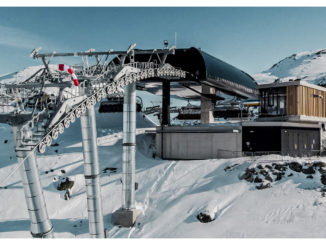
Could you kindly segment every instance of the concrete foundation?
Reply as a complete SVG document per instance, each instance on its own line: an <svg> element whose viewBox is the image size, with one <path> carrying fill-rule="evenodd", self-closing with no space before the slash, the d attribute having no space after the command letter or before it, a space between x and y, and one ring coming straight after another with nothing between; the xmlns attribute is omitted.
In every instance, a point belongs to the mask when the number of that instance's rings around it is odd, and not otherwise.
<svg viewBox="0 0 326 245"><path fill-rule="evenodd" d="M115 225L119 225L125 227L132 227L134 224L139 213L139 211L135 209L129 210L124 209L120 209L113 213L112 219L112 223Z"/></svg>
<svg viewBox="0 0 326 245"><path fill-rule="evenodd" d="M233 158L242 156L242 137L241 126L236 124L232 125L212 125L208 126L204 125L192 126L183 126L157 127L156 132L156 147L157 155L163 159L172 159L177 160L181 159L188 160L214 159L219 158Z"/></svg>

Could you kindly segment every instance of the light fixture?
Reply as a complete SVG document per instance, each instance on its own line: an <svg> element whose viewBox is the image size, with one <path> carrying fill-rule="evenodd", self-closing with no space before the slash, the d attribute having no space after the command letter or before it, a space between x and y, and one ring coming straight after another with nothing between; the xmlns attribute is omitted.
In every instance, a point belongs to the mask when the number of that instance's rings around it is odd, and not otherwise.
<svg viewBox="0 0 326 245"><path fill-rule="evenodd" d="M164 48L167 49L168 47L168 40L164 40Z"/></svg>

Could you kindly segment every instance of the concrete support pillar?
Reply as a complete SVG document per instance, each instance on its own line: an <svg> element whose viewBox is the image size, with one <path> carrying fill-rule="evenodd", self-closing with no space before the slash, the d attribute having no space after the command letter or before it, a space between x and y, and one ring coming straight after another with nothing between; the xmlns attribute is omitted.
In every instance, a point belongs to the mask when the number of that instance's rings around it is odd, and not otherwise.
<svg viewBox="0 0 326 245"><path fill-rule="evenodd" d="M100 185L100 170L98 158L97 141L96 124L94 106L91 106L81 117L82 142L83 146L84 164L84 172L86 185L87 201L88 210L89 228L89 233L92 238L104 238L104 226L102 210L102 203Z"/></svg>
<svg viewBox="0 0 326 245"><path fill-rule="evenodd" d="M207 95L207 97L203 96L201 96L201 124L206 124L213 123L214 121L214 108L215 106L211 98L209 98L210 96L215 95L215 88L213 88L207 85L203 84L202 85L202 94Z"/></svg>
<svg viewBox="0 0 326 245"><path fill-rule="evenodd" d="M128 84L124 89L124 94L123 117L123 141L122 174L122 208L114 213L112 218L115 225L120 225L126 227L134 226L133 225L139 212L135 208L135 157L136 135L136 83Z"/></svg>
<svg viewBox="0 0 326 245"><path fill-rule="evenodd" d="M42 188L40 181L39 172L35 154L31 146L22 146L22 140L23 136L21 131L21 127L12 127L15 143L16 147L15 147L18 163L22 163L19 169L22 180L23 187L25 195L25 198L31 223L31 235L35 238L53 238L53 227L51 222L48 216L48 214ZM31 133L30 131L25 133Z"/></svg>

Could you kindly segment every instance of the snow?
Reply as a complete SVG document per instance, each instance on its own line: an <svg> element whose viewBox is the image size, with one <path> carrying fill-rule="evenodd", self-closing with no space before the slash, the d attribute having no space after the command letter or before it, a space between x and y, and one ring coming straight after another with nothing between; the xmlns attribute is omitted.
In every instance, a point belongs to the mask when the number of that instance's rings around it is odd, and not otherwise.
<svg viewBox="0 0 326 245"><path fill-rule="evenodd" d="M136 192L136 206L141 212L133 228L120 228L111 224L112 213L121 207L122 135L122 113L96 113L100 169L117 168L117 172L101 171L101 182L102 200L105 226L109 238L149 237L153 238L230 237L325 237L324 221L326 217L326 197L322 197L323 189L318 171L310 180L305 175L288 169L282 181L274 181L271 188L256 190L256 184L239 179L247 168L257 168L259 164L265 167L273 163L283 164L290 161L306 162L321 161L326 162L326 158L294 158L275 155L259 157L245 157L230 159L217 159L186 161L172 161L155 158L155 137L153 133L145 133L159 123L157 117L137 113L136 180L139 184L139 188ZM47 149L45 154L37 156L40 176L49 215L54 227L54 234L56 238L88 237L88 225L81 136L79 118L53 143L57 143ZM15 172L5 185L7 189L0 189L0 238L23 238L30 237L30 224L19 172ZM12 133L8 125L0 124L0 180L4 179L17 165L14 149ZM69 177L75 182L70 200L64 200L64 191L59 191L55 188L59 178ZM141 97L145 107L161 104L161 97L144 91L137 91L137 95ZM208 213L214 220L208 223L200 223L196 217L200 212ZM187 101L174 96L171 100L171 106L186 106ZM259 75L265 79L278 77L275 71L271 69ZM21 77L33 74L38 68L34 67L18 73ZM307 57L310 53L300 53L296 58L303 64L303 57ZM7 83L17 80L14 76L0 80ZM217 122L232 126L237 122ZM293 75L279 68L285 76ZM289 172L294 175L289 177Z"/></svg>
<svg viewBox="0 0 326 245"><path fill-rule="evenodd" d="M278 77L280 80L280 82L285 82L290 80L290 79L294 80L298 78L314 84L322 84L326 83L326 74L325 70L326 60L326 50L320 48L320 50L300 52L301 53L294 54L282 60L275 64L269 69L253 76L258 83L263 83L274 82Z"/></svg>
<svg viewBox="0 0 326 245"><path fill-rule="evenodd" d="M37 66L31 66L24 69L18 72L11 73L3 76L0 76L0 84L4 84L19 83L24 81L38 71L38 70L43 69L44 69L44 65L41 65ZM57 69L57 65L50 64L49 67L50 71L58 70Z"/></svg>
<svg viewBox="0 0 326 245"><path fill-rule="evenodd" d="M275 155L267 157L252 158L246 157L231 159L216 159L196 161L171 161L152 158L155 147L154 136L144 132L154 126L147 118L137 113L137 124L136 181L140 184L136 194L136 207L142 211L134 228L120 228L110 223L111 214L121 206L121 191L122 131L122 113L112 113L110 114L97 114L98 132L99 155L101 170L107 167L118 168L116 173L101 173L102 199L105 225L109 237L276 237L325 237L326 232L323 226L326 215L326 206L318 188L322 187L317 175L312 181L298 174L291 178L286 178L281 182L273 183L272 189L256 190L254 184L238 179L246 168L273 162L283 162L292 160L311 161L318 159L295 159ZM75 121L56 142L58 146L50 147L44 155L38 155L40 175L49 214L53 224L56 237L88 237L87 207L83 174L83 160L79 121ZM7 184L8 188L0 190L0 197L3 201L0 207L0 237L30 237L28 216L19 174L15 173ZM4 178L16 164L12 137L9 126L0 124L1 161L0 178ZM64 193L55 189L57 179L68 176L75 181L70 201L64 200ZM195 215L207 211L215 220L209 223L200 223ZM231 171L223 170L229 166L233 166ZM65 175L60 170L65 170Z"/></svg>

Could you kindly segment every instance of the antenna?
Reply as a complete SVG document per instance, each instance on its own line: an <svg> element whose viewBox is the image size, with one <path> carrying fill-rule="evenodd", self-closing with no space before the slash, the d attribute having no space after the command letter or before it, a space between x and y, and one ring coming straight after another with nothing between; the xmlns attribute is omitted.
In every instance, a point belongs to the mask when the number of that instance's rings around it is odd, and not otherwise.
<svg viewBox="0 0 326 245"><path fill-rule="evenodd" d="M132 51L136 45L136 43L132 44L131 44L128 49L127 52L128 53Z"/></svg>

